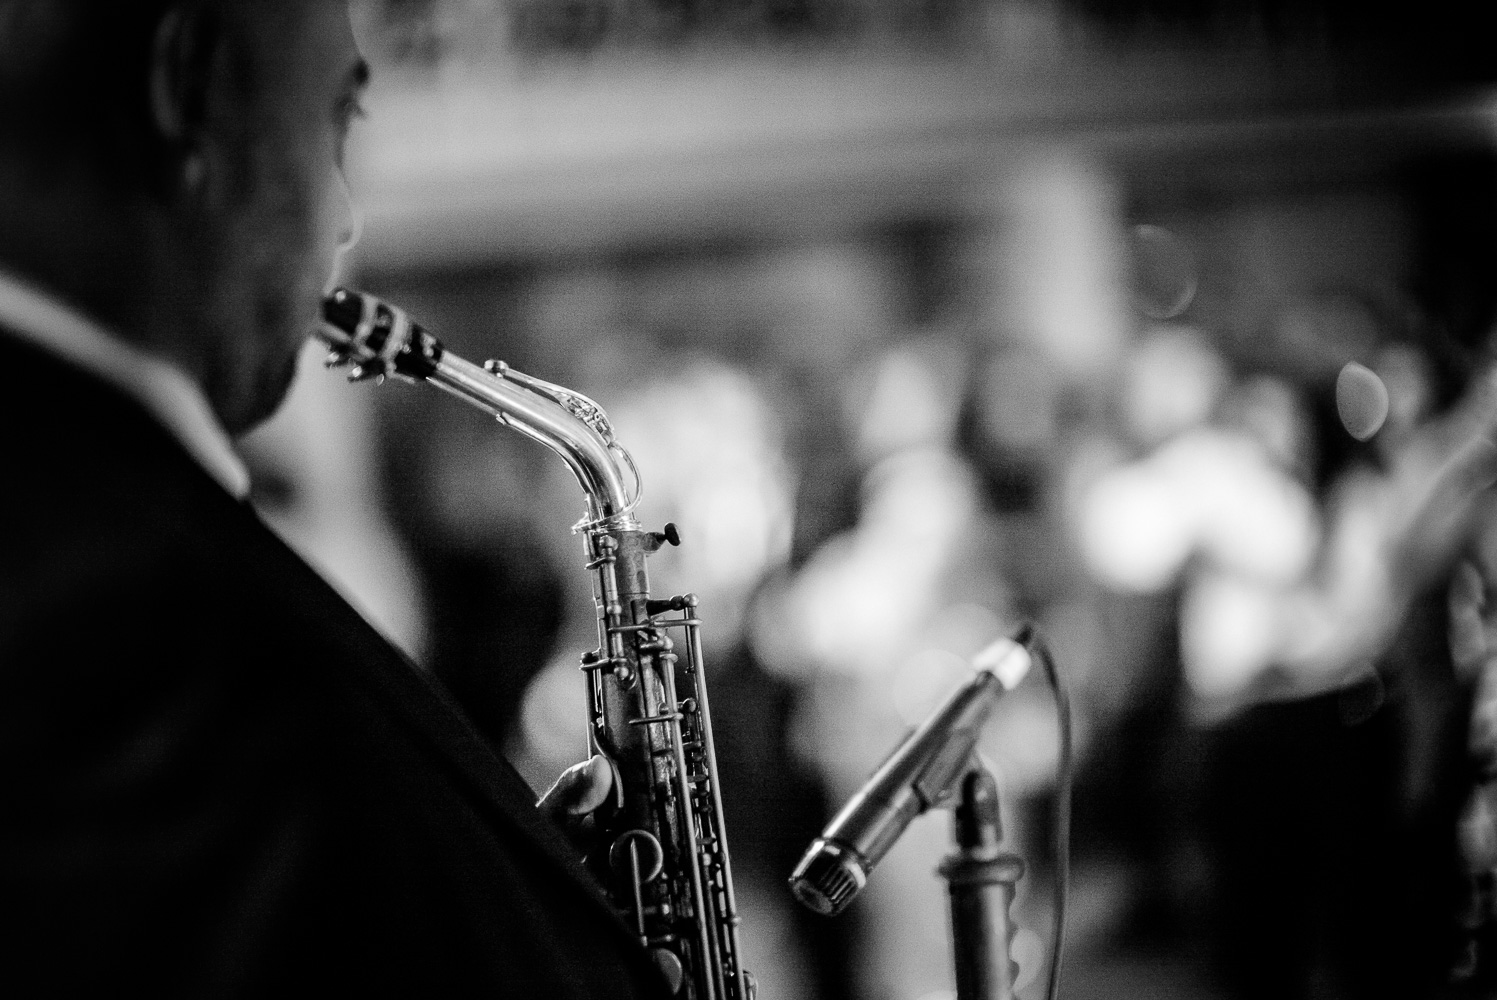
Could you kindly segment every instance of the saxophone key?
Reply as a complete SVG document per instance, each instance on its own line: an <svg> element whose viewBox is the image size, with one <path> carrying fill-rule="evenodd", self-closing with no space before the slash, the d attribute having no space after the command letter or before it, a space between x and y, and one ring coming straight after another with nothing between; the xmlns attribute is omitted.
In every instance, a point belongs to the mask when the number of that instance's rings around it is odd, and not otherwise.
<svg viewBox="0 0 1497 1000"><path fill-rule="evenodd" d="M627 671L632 669L626 659L618 657L608 657L597 651L590 651L582 655L580 663L580 670L590 672L602 671L607 672L616 672L622 669Z"/></svg>
<svg viewBox="0 0 1497 1000"><path fill-rule="evenodd" d="M649 883L659 876L664 867L664 852L659 840L649 831L637 828L626 831L616 838L609 850L609 861L616 873L633 877L637 871L640 882Z"/></svg>
<svg viewBox="0 0 1497 1000"><path fill-rule="evenodd" d="M669 659L674 661L675 657L672 652L675 643L668 637L662 634L658 634L640 641L638 647L641 652L656 653L661 654L661 659Z"/></svg>
<svg viewBox="0 0 1497 1000"><path fill-rule="evenodd" d="M629 720L629 724L637 726L648 725L658 723L666 723L682 719L681 713L667 713L653 716L647 716Z"/></svg>

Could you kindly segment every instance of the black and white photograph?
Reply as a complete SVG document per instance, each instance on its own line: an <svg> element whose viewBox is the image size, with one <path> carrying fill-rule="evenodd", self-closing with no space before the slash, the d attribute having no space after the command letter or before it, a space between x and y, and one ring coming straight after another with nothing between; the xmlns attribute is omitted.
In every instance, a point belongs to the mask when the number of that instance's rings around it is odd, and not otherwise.
<svg viewBox="0 0 1497 1000"><path fill-rule="evenodd" d="M0 992L12 997L379 997L556 1000L1494 1000L1497 996L1497 20L1481 3L1210 0L0 0L0 909Z"/></svg>

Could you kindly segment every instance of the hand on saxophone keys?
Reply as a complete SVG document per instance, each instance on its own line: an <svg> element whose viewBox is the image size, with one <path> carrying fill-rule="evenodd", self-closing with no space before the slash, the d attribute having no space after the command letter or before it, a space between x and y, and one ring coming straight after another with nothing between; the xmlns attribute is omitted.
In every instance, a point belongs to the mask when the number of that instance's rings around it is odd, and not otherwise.
<svg viewBox="0 0 1497 1000"><path fill-rule="evenodd" d="M598 754L565 770L536 803L536 807L562 830L575 847L584 853L592 847L592 824L588 823L589 818L608 801L618 787L613 766L604 755Z"/></svg>

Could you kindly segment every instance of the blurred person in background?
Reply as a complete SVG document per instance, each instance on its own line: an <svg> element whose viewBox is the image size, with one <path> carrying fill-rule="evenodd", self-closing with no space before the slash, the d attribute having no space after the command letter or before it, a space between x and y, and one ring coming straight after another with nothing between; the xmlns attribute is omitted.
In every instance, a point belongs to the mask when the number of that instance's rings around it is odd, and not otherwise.
<svg viewBox="0 0 1497 1000"><path fill-rule="evenodd" d="M1322 506L1323 538L1312 571L1263 601L1260 633L1233 657L1208 639L1212 618L1231 607L1198 588L1194 627L1182 632L1182 651L1200 704L1216 718L1208 748L1205 826L1219 868L1216 945L1222 967L1243 995L1436 995L1448 988L1475 988L1472 963L1461 954L1469 908L1458 849L1457 813L1473 779L1465 748L1471 679L1453 653L1450 608L1453 582L1491 523L1497 400L1489 364L1497 177L1491 157L1433 158L1403 177L1397 190L1412 219L1405 278L1338 303L1336 295L1286 305L1276 323L1286 331L1299 319L1324 347L1336 348L1338 316L1366 310L1371 337L1333 379L1311 377L1304 386L1312 447L1304 476ZM1235 659L1246 670L1224 683L1211 682L1212 667Z"/></svg>
<svg viewBox="0 0 1497 1000"><path fill-rule="evenodd" d="M342 3L320 0L83 3L79 0L0 0L0 351L9 383L0 410L13 432L0 511L10 530L0 558L0 781L9 807L0 840L0 892L23 921L1 948L9 979L55 994L255 995L313 990L385 995L513 994L565 998L663 995L661 980L577 861L575 848L545 814L579 816L608 791L606 771L579 765L536 809L532 791L478 736L441 688L418 672L242 504L248 483L229 441L277 408L350 222L340 151L366 76Z"/></svg>
<svg viewBox="0 0 1497 1000"><path fill-rule="evenodd" d="M1460 982L1474 971L1460 953L1464 903L1455 818L1473 777L1463 746L1471 673L1485 634L1468 620L1464 643L1452 630L1463 593L1466 619L1479 619L1487 602L1479 564L1493 515L1488 487L1496 474L1497 393L1483 362L1492 314L1490 286L1493 173L1489 156L1469 161L1436 159L1416 181L1381 193L1414 221L1387 241L1387 271L1377 254L1341 255L1337 240L1368 244L1385 214L1330 201L1318 222L1267 218L1251 237L1260 259L1296 261L1301 294L1279 292L1263 314L1221 298L1194 315L1219 335L1239 321L1258 344L1221 355L1196 331L1177 326L1143 338L1134 357L1140 371L1209 387L1194 418L1147 442L1146 454L1098 479L1085 506L1082 543L1095 573L1125 591L1171 593L1178 602L1178 693L1195 736L1180 747L1194 832L1203 855L1202 932L1223 990L1240 997L1444 996L1453 964Z"/></svg>

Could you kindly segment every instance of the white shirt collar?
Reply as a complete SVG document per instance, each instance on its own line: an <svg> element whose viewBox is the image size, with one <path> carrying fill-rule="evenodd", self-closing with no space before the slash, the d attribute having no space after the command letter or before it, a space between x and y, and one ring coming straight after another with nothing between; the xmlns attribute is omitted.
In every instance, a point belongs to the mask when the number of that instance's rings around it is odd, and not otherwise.
<svg viewBox="0 0 1497 1000"><path fill-rule="evenodd" d="M173 363L121 341L56 298L17 277L0 270L0 326L38 346L111 383L141 403L181 444L196 461L237 500L246 498L250 476L199 386Z"/></svg>

